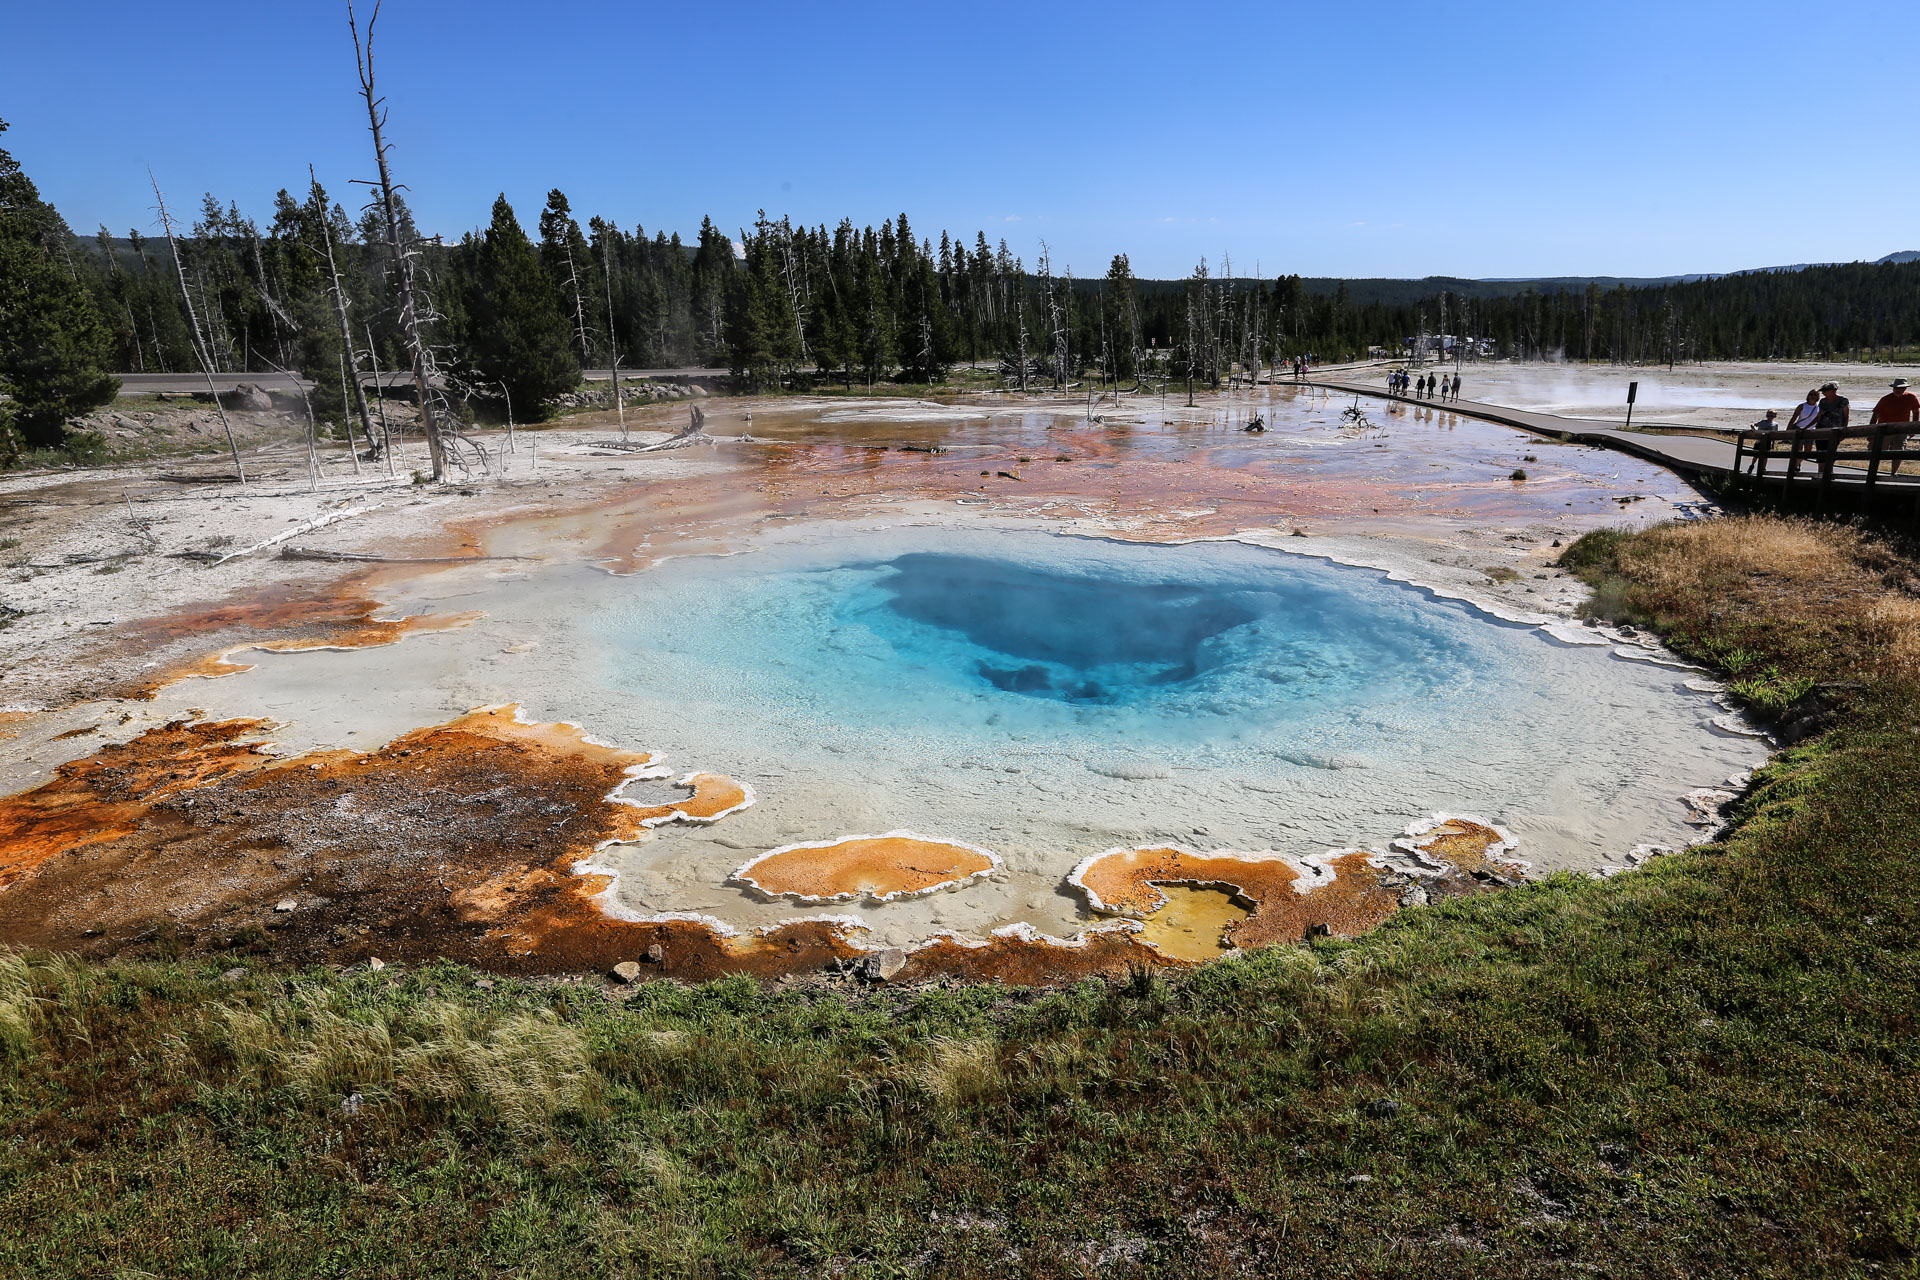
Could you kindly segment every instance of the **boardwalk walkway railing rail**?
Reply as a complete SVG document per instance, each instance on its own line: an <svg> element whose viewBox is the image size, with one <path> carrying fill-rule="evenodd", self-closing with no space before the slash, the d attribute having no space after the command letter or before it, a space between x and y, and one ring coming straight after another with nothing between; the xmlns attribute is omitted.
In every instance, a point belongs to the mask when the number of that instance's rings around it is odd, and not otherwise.
<svg viewBox="0 0 1920 1280"><path fill-rule="evenodd" d="M1844 509L1905 519L1920 527L1920 450L1908 446L1920 439L1920 423L1879 424L1837 429L1734 430L1715 434L1652 423L1629 430L1619 425L1467 400L1429 401L1370 383L1329 381L1308 384L1311 389L1374 397L1427 410L1456 413L1569 442L1620 450L1669 469L1714 492L1744 490L1749 495L1785 505L1811 505L1822 516L1832 503Z"/></svg>
<svg viewBox="0 0 1920 1280"><path fill-rule="evenodd" d="M1838 468L1848 480L1858 479L1870 496L1881 477L1883 464L1913 463L1914 478L1920 478L1920 449L1910 447L1911 438L1920 434L1920 422L1843 428L1791 428L1766 431L1754 429L1740 430L1735 436L1734 477L1750 475L1757 479L1780 478L1791 489L1807 467L1809 480L1816 479L1823 502ZM1853 441L1865 441L1864 449L1846 447ZM1890 467L1887 472L1889 478L1899 474ZM1776 462L1784 462L1784 468L1775 470Z"/></svg>

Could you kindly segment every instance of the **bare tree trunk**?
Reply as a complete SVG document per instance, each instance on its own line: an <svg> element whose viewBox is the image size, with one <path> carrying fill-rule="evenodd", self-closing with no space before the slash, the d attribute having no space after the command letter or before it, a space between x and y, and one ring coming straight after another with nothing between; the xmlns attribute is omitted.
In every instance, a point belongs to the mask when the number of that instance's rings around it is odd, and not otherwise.
<svg viewBox="0 0 1920 1280"><path fill-rule="evenodd" d="M401 321L411 361L419 413L430 456L432 480L445 479L447 458L430 396L428 358L414 297L412 259L402 240L396 196L383 135L384 116L374 81L373 38L381 3L377 0L367 26L364 49L351 0L348 4L350 29L355 43L357 68L375 147L389 245L394 260L401 294Z"/></svg>
<svg viewBox="0 0 1920 1280"><path fill-rule="evenodd" d="M568 283L573 293L576 307L576 334L581 350L581 364L583 369L590 367L591 361L587 331L584 320L584 302L575 264L571 252L571 230L573 225L570 220L562 244L568 271Z"/></svg>
<svg viewBox="0 0 1920 1280"><path fill-rule="evenodd" d="M389 475L395 475L396 455L400 465L404 465L403 431L398 437L391 431L385 409L384 385L378 364L375 344L369 326L367 335L370 367L374 377L378 396L384 453L387 460Z"/></svg>
<svg viewBox="0 0 1920 1280"><path fill-rule="evenodd" d="M193 306L171 221L163 196L150 169L150 180L155 190L159 213L175 263L183 299L190 321L195 353L198 358L217 412L222 423L236 470L236 477L243 486L246 482L236 440L213 380L213 368L197 312Z"/></svg>
<svg viewBox="0 0 1920 1280"><path fill-rule="evenodd" d="M352 341L347 307L336 263L331 228L325 208L316 202L316 215L321 223L326 253L329 284L335 305L335 311L348 367L355 371L352 380L353 399L369 450L378 452L379 447L373 438L371 419L364 392L358 378L358 364ZM310 197L320 189L310 164ZM351 431L349 441L351 450Z"/></svg>
<svg viewBox="0 0 1920 1280"><path fill-rule="evenodd" d="M615 336L614 317L614 307L611 284L611 255L613 226L604 223L605 229L602 234L603 243L602 250L608 313L608 350L619 424L623 441L627 441L629 437L624 415L624 400L619 378L619 355Z"/></svg>
<svg viewBox="0 0 1920 1280"><path fill-rule="evenodd" d="M343 419L349 402L348 385L349 381L346 354L342 352L339 359L339 370L342 384L343 404ZM347 433L348 453L353 462L355 475L359 477L362 473L360 457L353 444L351 428L349 423Z"/></svg>
<svg viewBox="0 0 1920 1280"><path fill-rule="evenodd" d="M1023 292L1016 296L1016 310L1018 330L1019 386L1023 396L1028 390L1028 361L1027 342L1028 334L1024 319L1024 299Z"/></svg>

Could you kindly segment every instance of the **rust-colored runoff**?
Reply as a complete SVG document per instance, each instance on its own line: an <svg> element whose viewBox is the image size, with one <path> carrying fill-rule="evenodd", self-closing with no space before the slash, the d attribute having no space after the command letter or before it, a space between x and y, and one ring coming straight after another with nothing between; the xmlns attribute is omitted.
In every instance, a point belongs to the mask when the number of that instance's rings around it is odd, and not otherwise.
<svg viewBox="0 0 1920 1280"><path fill-rule="evenodd" d="M719 820L754 799L746 786L716 773L683 776L685 799L646 806L619 798L629 780L662 776L651 754L592 743L573 725L526 723L508 706L483 708L368 751L328 750L276 757L262 721L173 722L59 767L50 782L0 801L0 937L14 945L107 954L160 947L255 950L291 964L448 958L507 972L593 972L645 957L652 972L693 980L739 971L768 977L842 968L875 948L859 927L831 919L795 920L744 934L703 918L618 919L602 907L612 877L575 869L606 843L646 840L662 822ZM1296 863L1274 856L1150 848L1113 851L1088 861L1073 878L1098 911L1128 916L1064 942L1016 925L980 942L941 936L911 950L894 980L964 979L1043 984L1207 958L1222 949L1297 941L1318 931L1349 936L1372 928L1397 910L1396 877L1361 850ZM898 832L837 840L763 861L761 886L884 894L961 884L996 867L995 855L963 844ZM1426 833L1421 854L1513 870L1485 856L1504 833L1465 819L1449 819ZM1437 892L1479 892L1477 880L1454 869L1426 882Z"/></svg>
<svg viewBox="0 0 1920 1280"><path fill-rule="evenodd" d="M892 832L878 836L852 836L817 843L792 845L770 851L738 869L732 878L770 897L788 897L798 901L819 902L865 899L884 901L962 885L975 877L993 871L1000 863L994 854L972 846L920 836L909 832Z"/></svg>
<svg viewBox="0 0 1920 1280"><path fill-rule="evenodd" d="M1297 884L1303 873L1294 862L1271 854L1199 853L1171 846L1109 851L1085 864L1073 877L1097 910L1152 920L1170 904L1163 886L1178 885L1226 890L1247 909L1235 919L1222 912L1221 944L1242 948L1302 940L1320 926L1329 934L1350 935L1366 932L1399 909L1398 897L1381 884L1382 874L1365 851L1344 852L1315 862L1326 878L1302 892Z"/></svg>
<svg viewBox="0 0 1920 1280"><path fill-rule="evenodd" d="M700 920L614 920L596 902L609 878L574 872L575 864L608 841L642 839L671 806L635 806L612 799L624 782L654 766L649 754L593 744L571 725L521 723L511 707L496 706L402 736L374 751L332 750L275 758L258 720L168 724L64 766L43 786L0 801L0 935L15 945L108 954L160 945L259 951L289 963L450 958L510 973L601 971L624 959L650 958L659 973L696 980L738 970L763 976L812 972L864 955L858 936L836 921L797 921L742 935ZM1125 935L1100 935L1075 948L1010 936L981 945L941 941L915 952L901 980L950 976L1050 983L1151 962L1156 954ZM680 817L694 818L738 804L743 790L720 775L694 775Z"/></svg>

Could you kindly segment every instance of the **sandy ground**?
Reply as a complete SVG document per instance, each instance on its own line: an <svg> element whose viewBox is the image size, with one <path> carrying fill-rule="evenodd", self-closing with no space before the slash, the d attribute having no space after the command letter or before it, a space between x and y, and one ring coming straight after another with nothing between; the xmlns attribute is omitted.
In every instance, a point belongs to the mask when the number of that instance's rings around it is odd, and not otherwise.
<svg viewBox="0 0 1920 1280"><path fill-rule="evenodd" d="M1905 377L1920 386L1920 366L1813 362L1770 364L1724 362L1638 367L1557 363L1470 362L1460 369L1463 399L1569 417L1614 423L1625 422L1628 382L1640 383L1633 413L1634 424L1736 429L1750 427L1770 407L1778 410L1783 424L1794 406L1825 381L1835 380L1852 403L1856 422L1861 424L1895 377ZM1367 378L1367 382L1384 383L1384 373Z"/></svg>
<svg viewBox="0 0 1920 1280"><path fill-rule="evenodd" d="M837 398L715 401L707 405L713 444L647 455L621 451L610 422L584 417L557 429L485 436L491 465L440 487L352 464L336 449L309 480L304 448L265 449L249 458L263 479L246 487L160 479L189 465L0 478L0 515L7 529L0 667L0 795L39 785L57 767L178 717L258 716L276 722L279 751L370 747L484 704L532 699L534 716L573 720L630 748L655 751L672 738L677 769L736 770L693 725L661 733L596 701L563 615L580 578L639 573L668 556L739 551L770 529L873 520L1036 529L1162 542L1237 536L1388 572L1536 626L1565 626L1582 588L1549 565L1557 546L1598 523L1647 523L1711 509L1674 476L1619 454L1545 442L1440 410L1368 408L1364 422L1343 419L1344 401L1283 388L1185 402L1178 396L1100 403L971 396L964 405ZM595 866L618 877L608 904L625 911L698 910L755 926L797 914L720 884L726 869L778 843L837 837L828 770L814 776L752 777L762 804L720 824L610 851ZM1088 922L1061 877L1088 850L1047 830L1015 843L1026 863L987 895L938 895L886 907L885 938L905 942L935 929L976 930L1014 918L1060 933ZM474 609L487 615L463 628L412 636L387 649L234 655L256 670L219 679L175 678L228 648L255 642L323 646L378 619ZM1702 733L1698 786L1760 759L1750 739ZM683 406L629 412L634 442L662 439L685 420ZM468 563L346 564L283 557L288 549ZM1684 839L1687 812L1675 786L1663 833ZM206 561L292 532L286 541L217 564ZM1398 826L1352 832L1352 841L1385 844ZM1623 866L1631 842L1622 834L1600 860ZM874 812L870 831L910 825ZM1170 827L1196 840L1194 819Z"/></svg>

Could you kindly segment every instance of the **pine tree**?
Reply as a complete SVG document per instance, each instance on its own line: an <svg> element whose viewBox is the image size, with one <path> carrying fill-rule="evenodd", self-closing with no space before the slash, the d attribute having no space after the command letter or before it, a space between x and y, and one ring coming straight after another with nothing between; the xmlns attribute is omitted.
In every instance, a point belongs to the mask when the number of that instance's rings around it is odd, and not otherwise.
<svg viewBox="0 0 1920 1280"><path fill-rule="evenodd" d="M16 454L21 438L29 448L53 448L66 442L66 423L80 414L113 401L120 385L106 368L113 352L112 335L70 256L71 232L52 206L41 201L36 187L8 152L0 148L0 394L0 453Z"/></svg>
<svg viewBox="0 0 1920 1280"><path fill-rule="evenodd" d="M893 313L884 276L884 266L870 234L863 246L856 272L852 320L856 341L858 363L870 386L891 370L894 351L894 332Z"/></svg>
<svg viewBox="0 0 1920 1280"><path fill-rule="evenodd" d="M459 275L462 315L458 328L475 369L486 384L504 387L517 416L530 419L543 414L552 399L578 385L581 367L574 353L572 329L564 313L559 291L542 267L539 257L502 193L493 206L491 223L482 240L469 236L462 246Z"/></svg>
<svg viewBox="0 0 1920 1280"><path fill-rule="evenodd" d="M598 341L594 333L605 320L603 289L595 270L590 247L577 221L572 218L568 199L558 188L551 190L538 224L540 233L539 257L560 296L564 312L572 329L576 353L584 366L604 350L604 342Z"/></svg>

